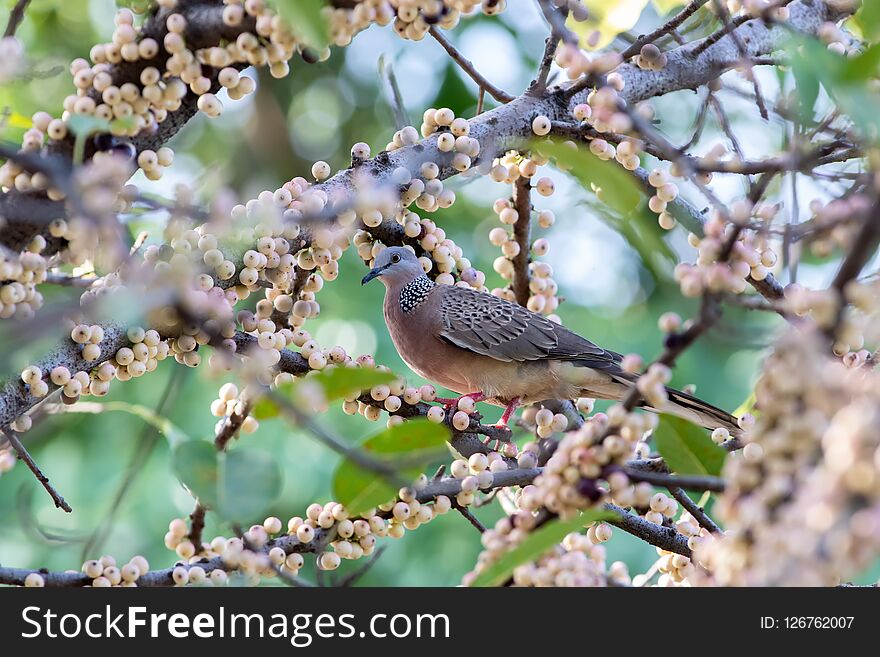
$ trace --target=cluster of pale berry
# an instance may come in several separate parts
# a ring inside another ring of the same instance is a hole
[[[220,418],[215,426],[215,434],[219,434],[228,418],[241,417],[240,432],[246,434],[253,434],[259,427],[259,421],[247,412],[251,402],[250,391],[246,388],[240,392],[238,388],[234,383],[228,382],[221,386],[218,393],[218,398],[212,402],[210,408],[213,416]]]
[[[40,254],[46,246],[46,240],[38,234],[30,242],[19,254],[5,250],[0,255],[0,318],[29,319],[42,305],[43,298],[36,286],[45,280],[48,263],[46,258]]]
[[[696,569],[691,559],[683,555],[657,548],[658,559],[645,573],[632,576],[631,585],[637,587],[654,586],[663,588],[670,587],[685,587],[694,585]],[[660,573],[655,583],[651,584],[654,576]]]
[[[518,500],[521,509],[531,512],[542,507],[564,518],[573,517],[582,509],[591,507],[608,495],[621,506],[649,507],[652,487],[642,484],[632,486],[625,474],[613,468],[638,455],[644,455],[647,449],[642,439],[646,432],[656,426],[656,418],[649,415],[625,412],[622,406],[618,404],[609,408],[608,414],[598,413],[588,418],[580,429],[566,433],[532,485],[524,487]],[[598,485],[603,479],[609,483],[607,487]]]
[[[175,586],[222,586],[228,583],[230,572],[238,575],[246,585],[256,586],[263,577],[274,578],[278,573],[296,575],[305,561],[301,553],[288,554],[281,548],[272,548],[278,552],[264,549],[272,536],[280,533],[282,528],[281,520],[271,516],[261,525],[252,525],[241,538],[218,536],[196,547],[189,537],[187,524],[182,518],[175,518],[169,524],[169,530],[165,535],[164,542],[167,548],[174,551],[181,562],[172,570],[172,579]],[[220,564],[216,563],[217,557],[221,560]],[[279,561],[277,552],[281,553]]]
[[[817,30],[817,36],[827,47],[829,51],[842,56],[852,56],[857,55],[859,51],[857,42],[839,26],[832,22],[824,22]]]
[[[819,257],[828,257],[837,249],[847,249],[851,247],[861,224],[860,220],[869,211],[872,204],[871,198],[861,194],[855,194],[849,197],[832,200],[826,204],[819,199],[815,199],[810,202],[809,207],[812,216],[810,220],[814,228],[810,237],[809,246],[811,253]]]
[[[774,21],[782,22],[788,20],[790,13],[787,4],[784,0],[727,0],[727,10],[733,15],[740,14],[752,17],[761,17],[766,16]],[[846,3],[847,2],[852,3],[852,0],[831,0],[830,5],[834,2]],[[714,5],[710,5],[710,11],[715,11]]]
[[[809,316],[820,327],[828,329],[836,326],[833,353],[841,358],[846,367],[857,369],[873,361],[874,355],[864,346],[880,344],[880,324],[877,320],[877,314],[880,308],[880,281],[872,279],[850,281],[843,290],[843,300],[832,290],[814,290],[795,283],[786,286],[783,307],[798,316]],[[841,309],[841,303],[847,304]]]
[[[403,422],[404,418],[399,415],[394,415],[405,405],[415,405],[421,402],[432,402],[436,396],[434,387],[426,384],[418,388],[407,386],[405,380],[399,379],[391,383],[374,386],[366,393],[366,397],[360,393],[355,393],[344,399],[342,407],[344,412],[348,415],[360,414],[370,421],[377,421],[380,417],[383,409],[389,413],[388,422],[389,427]],[[427,414],[427,419],[433,422],[440,423],[445,421],[445,414],[441,407],[431,407]],[[371,357],[360,357],[357,362],[365,366],[372,366]]]
[[[844,364],[852,368],[858,368],[870,362],[874,362],[875,356],[868,350],[864,348],[865,344],[880,345],[880,323],[877,316],[880,311],[880,281],[876,280],[852,281],[844,288],[844,294],[850,305],[845,308],[837,328],[837,338],[833,346],[834,353],[842,357]]]
[[[564,414],[558,413],[554,414],[551,410],[538,405],[533,405],[524,409],[521,418],[521,423],[530,428],[533,428],[538,438],[544,439],[552,437],[556,433],[561,433],[565,432],[568,426],[568,419]],[[524,453],[532,451],[537,454],[537,445],[534,443],[527,443],[524,447]]]
[[[670,176],[665,170],[658,168],[649,172],[648,181],[654,192],[648,203],[649,209],[658,215],[658,224],[665,230],[672,230],[676,225],[676,221],[671,212],[668,211],[668,205],[678,197],[679,190],[676,184],[670,180]]]
[[[530,294],[526,306],[534,312],[546,314],[558,322],[555,312],[559,306],[558,285],[552,277],[553,269],[548,263],[536,261],[531,257],[543,257],[549,253],[549,241],[545,238],[536,238],[530,245],[528,270]],[[514,260],[521,254],[521,247],[515,236],[510,231],[520,220],[519,212],[510,198],[498,198],[492,207],[502,225],[489,231],[489,242],[502,250],[502,255],[495,259],[492,267],[504,280],[512,281],[515,274]],[[537,167],[547,163],[547,159],[535,151],[528,158],[515,151],[511,151],[493,162],[489,175],[494,181],[510,184],[521,178],[531,179],[536,173]],[[528,214],[535,212],[538,226],[545,229],[555,224],[555,214],[550,210],[536,211],[531,207]],[[550,177],[540,177],[533,187],[543,196],[552,195],[556,188]],[[515,300],[512,284],[502,288],[493,288],[492,294],[511,301]],[[547,117],[536,117],[536,122]],[[521,219],[527,221],[531,217]]]
[[[640,68],[644,70],[655,71],[660,71],[668,64],[668,56],[659,49],[654,43],[648,43],[641,48],[639,53],[633,59],[633,63]]]
[[[447,237],[445,231],[429,218],[420,219],[414,212],[405,212],[397,221],[403,223],[407,236],[418,240],[418,246],[425,254],[418,257],[423,270],[440,285],[456,285],[485,291],[486,274],[472,266],[470,260],[464,256],[463,250],[451,239]],[[367,231],[358,231],[354,237],[354,243],[360,257],[369,264],[387,247]]]
[[[611,528],[602,522],[590,526],[586,535],[572,533],[566,536],[561,543],[555,546],[535,560],[517,566],[511,578],[513,586],[532,587],[606,587],[608,575],[605,562],[605,548],[601,544],[611,537]],[[483,533],[481,537],[483,548],[477,559],[474,569],[463,576],[462,583],[467,587],[492,564],[524,541],[537,526],[537,520],[531,513],[517,512],[498,520],[494,526]]]
[[[620,108],[623,102],[619,94],[625,87],[625,78],[615,70],[605,76],[605,84],[591,91],[587,97],[587,104],[591,109],[591,116],[585,121],[600,133],[624,134],[632,130],[632,118]],[[652,111],[650,104],[644,103],[636,107],[637,111],[647,113],[649,119]]]
[[[115,28],[110,42],[93,46],[87,59],[77,58],[69,66],[77,92],[64,98],[62,118],[48,120],[33,128],[44,134],[38,136],[29,131],[25,134],[24,148],[42,147],[44,135],[53,141],[67,139],[72,115],[90,116],[107,121],[112,135],[133,137],[145,130],[153,130],[179,108],[189,92],[198,96],[197,106],[206,116],[217,117],[222,111],[222,103],[215,94],[217,87],[226,89],[230,98],[236,99],[254,91],[254,79],[239,74],[239,69],[248,66],[268,66],[273,77],[285,77],[289,71],[288,60],[301,46],[283,20],[262,0],[225,0],[222,18],[228,28],[240,28],[237,38],[226,43],[192,50],[187,45],[187,21],[183,13],[172,12],[177,2],[160,2],[167,12],[158,15],[165,20],[161,43],[151,36],[145,36],[132,11],[126,8],[120,9],[115,16]],[[158,151],[146,150],[138,154],[138,164],[150,179],[159,179],[163,168],[171,164],[173,153],[164,147]],[[114,80],[115,66],[123,63],[140,71],[136,80]]]
[[[156,368],[159,361],[164,360],[172,350],[167,342],[162,341],[157,331],[153,329],[147,330],[137,326],[126,329],[126,335],[129,346],[120,348],[111,356],[105,363],[98,368],[97,378],[107,383],[115,378],[123,381],[138,377]],[[104,333],[103,328],[97,324],[92,326],[78,325],[71,330],[71,339],[75,342],[83,345],[81,354],[84,360],[91,362],[97,362],[102,359],[100,344]],[[106,389],[102,386],[96,389],[94,380],[81,394],[106,395]],[[74,387],[64,391],[67,396],[73,397]],[[100,371],[107,364],[114,370]],[[56,380],[67,378],[62,371]],[[53,384],[58,382],[53,378]]]
[[[425,503],[418,502],[418,493],[428,482],[426,475],[421,475],[413,486],[400,489],[397,498],[355,517],[350,515],[343,505],[336,502],[309,505],[304,516],[289,518],[286,534],[282,532],[282,521],[274,517],[267,518],[262,525],[253,525],[239,538],[217,537],[196,547],[190,540],[186,522],[179,518],[171,520],[164,544],[186,563],[175,568],[173,576],[176,585],[222,583],[226,581],[226,572],[221,576],[214,575],[218,568],[198,565],[219,556],[224,566],[218,570],[241,573],[249,585],[257,585],[262,577],[272,577],[281,574],[297,575],[304,563],[303,552],[317,552],[316,566],[323,570],[336,570],[343,559],[356,560],[371,554],[380,538],[402,538],[407,530],[413,530],[448,512],[455,505],[465,507],[472,504],[478,491],[492,487],[493,472],[509,468],[503,456],[497,452],[473,455],[469,460],[455,460],[450,469],[451,475],[439,483],[457,479],[461,490],[453,500],[442,494]]]
[[[609,579],[614,579],[617,584],[625,584],[627,573],[622,563],[614,571],[606,570],[606,551],[604,546],[596,544],[599,536],[610,532],[610,528],[604,524],[590,526],[587,536],[576,533],[569,534],[552,550],[533,562],[521,565],[515,569],[512,577],[514,586],[594,587],[602,587],[607,585]]]
[[[469,172],[474,159],[480,154],[481,146],[478,140],[470,136],[470,123],[464,118],[455,116],[453,110],[446,108],[429,108],[424,112],[421,133],[424,138],[437,134],[436,143],[439,152],[451,154],[450,166],[460,173]],[[419,132],[412,126],[406,126],[394,134],[392,141],[387,144],[386,150],[391,151],[414,144],[419,140]],[[436,178],[439,168],[433,176],[424,176],[425,182]],[[406,185],[409,181],[395,181],[398,185]],[[433,173],[433,167],[427,170]]]
[[[479,6],[485,15],[496,15],[506,8],[506,0],[365,0],[350,7],[325,8],[324,11],[328,18],[331,39],[333,43],[339,46],[347,46],[354,36],[374,24],[385,26],[393,22],[394,31],[403,38],[415,41],[423,39],[432,25],[436,25],[444,29],[452,29],[457,26],[461,16],[472,12]]]
[[[590,74],[603,75],[613,70],[623,62],[619,53],[609,51],[591,55],[572,43],[561,43],[555,53],[554,61],[560,68],[564,70],[569,80],[575,80]],[[587,39],[587,46],[591,42]]]
[[[744,292],[749,278],[758,281],[766,279],[777,262],[777,256],[769,244],[767,236],[753,230],[743,229],[731,246],[726,259],[721,260],[735,225],[748,222],[753,215],[764,221],[770,222],[778,209],[775,205],[754,207],[744,200],[733,204],[731,211],[731,221],[727,222],[717,212],[704,224],[704,236],[689,235],[689,243],[698,249],[696,264],[682,263],[676,266],[674,275],[684,296],[695,297],[707,292],[730,292],[738,294]]]
[[[115,558],[109,555],[104,555],[98,559],[88,560],[82,564],[81,572],[91,579],[90,587],[136,587],[138,579],[149,571],[149,565],[146,559],[139,555],[134,557],[125,564],[118,566]],[[43,575],[37,572],[32,572],[25,577],[24,587],[45,587],[45,579]]]
[[[105,396],[109,391],[111,382],[115,379],[126,381],[154,370],[160,361],[165,359],[170,352],[169,344],[161,339],[158,332],[152,329],[146,331],[139,327],[131,327],[126,332],[113,325],[98,325],[76,324],[71,327],[70,337],[77,350],[80,359],[91,366],[86,369],[72,370],[63,364],[46,371],[35,365],[29,365],[22,370],[20,377],[26,394],[37,399],[44,398],[52,390],[61,388],[61,401],[66,404],[74,404],[82,395]],[[17,431],[27,431],[33,426],[30,415],[24,414],[15,419],[11,427]],[[120,343],[128,345],[119,347]],[[104,335],[109,331],[111,335]]]
[[[692,586],[701,582],[692,558],[665,550],[658,547],[657,552],[659,558],[651,568],[645,573],[637,575],[632,578],[632,586],[647,586],[655,574],[660,573],[655,585],[661,587]],[[677,521],[672,520],[671,516],[663,515],[670,519],[669,523],[678,533],[687,538],[687,545],[691,551],[697,550],[699,546],[715,540],[715,536],[697,522],[688,512],[683,510]],[[659,493],[652,497],[651,503],[654,504],[656,495],[663,495]]]
[[[57,218],[48,223],[47,235],[35,234],[17,255],[8,250],[0,256],[0,318],[29,318],[42,304],[42,296],[35,287],[45,279],[49,258],[58,252],[61,262],[77,265],[95,257],[102,221],[111,213],[120,210],[120,193],[131,171],[130,166],[108,153],[101,153],[87,165],[77,168],[72,179],[79,201],[71,219]],[[0,186],[4,191],[14,189],[20,192],[46,192],[51,200],[61,200],[65,195],[51,186],[48,176],[41,172],[30,173],[14,160],[7,160],[0,168]],[[23,150],[40,150],[45,136],[52,119],[46,112],[38,112],[33,117],[33,127],[26,132],[23,142]],[[102,257],[112,261],[110,249]]]
[[[783,586],[833,586],[871,564],[880,552],[877,529],[880,506],[880,386],[873,368],[852,369],[825,355],[820,336],[792,332],[782,339],[766,362],[756,388],[757,406],[762,410],[742,454],[728,459],[724,474],[729,486],[719,498],[717,509],[728,530],[723,536],[700,544],[694,557],[711,571],[717,585]]]

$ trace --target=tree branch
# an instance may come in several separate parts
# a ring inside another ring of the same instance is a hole
[[[699,525],[712,533],[720,533],[721,529],[708,515],[703,508],[693,501],[682,488],[673,486],[668,488],[673,497],[695,520]]]
[[[19,26],[24,19],[26,10],[31,0],[18,0],[10,12],[6,28],[3,36],[6,38],[14,36]]]
[[[531,240],[531,217],[532,213],[531,192],[531,179],[521,175],[513,184],[513,203],[518,215],[518,219],[514,225],[514,239],[519,246],[519,253],[512,259],[513,267],[513,274],[512,287],[517,304],[526,307],[530,294],[529,284],[530,280],[529,271]]]

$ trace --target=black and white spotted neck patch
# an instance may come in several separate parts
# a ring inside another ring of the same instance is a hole
[[[414,279],[402,288],[400,292],[399,302],[401,309],[405,313],[409,313],[416,309],[420,304],[424,302],[428,295],[437,285],[426,276],[421,276]]]

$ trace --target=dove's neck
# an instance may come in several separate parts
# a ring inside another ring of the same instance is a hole
[[[400,288],[398,299],[401,311],[406,314],[411,313],[423,303],[431,292],[437,285],[424,274],[415,278]]]

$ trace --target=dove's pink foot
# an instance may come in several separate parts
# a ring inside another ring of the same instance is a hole
[[[516,397],[507,404],[505,409],[499,422],[495,426],[507,427],[508,422],[520,404],[520,397]]]
[[[520,398],[517,397],[513,399],[507,404],[499,422],[490,426],[507,429],[509,430],[508,423],[520,403]],[[496,452],[499,448],[500,440],[495,440],[494,450],[495,448]],[[487,446],[492,442],[491,438],[487,438],[483,444]]]

